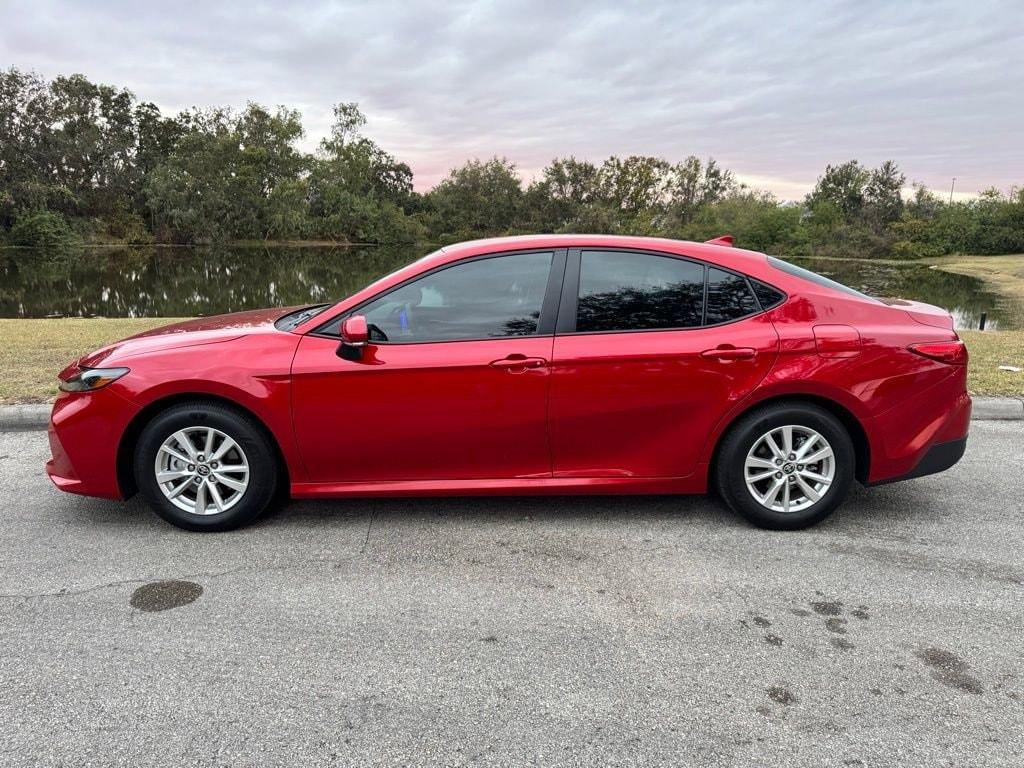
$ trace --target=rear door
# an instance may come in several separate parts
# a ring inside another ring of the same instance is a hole
[[[627,477],[678,477],[693,473],[700,450],[716,422],[736,401],[750,392],[764,377],[777,356],[778,337],[770,321],[764,316],[745,276],[668,254],[615,250],[570,250],[554,345],[549,416],[554,476]]]

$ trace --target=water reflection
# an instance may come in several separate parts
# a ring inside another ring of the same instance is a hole
[[[432,245],[389,248],[298,247],[294,248],[235,247],[205,248],[101,248],[63,254],[14,249],[0,251],[0,317],[102,316],[114,317],[197,316],[264,307],[331,301],[345,297],[379,277],[430,252]],[[1024,310],[983,289],[976,278],[944,272],[922,264],[802,259],[793,262],[870,294],[919,300],[944,307],[953,313],[959,328],[977,328],[981,312],[987,312],[989,328],[1017,328],[1024,325]]]
[[[953,315],[956,327],[960,329],[978,329],[981,312],[987,313],[987,329],[1018,329],[1023,319],[1024,311],[1004,298],[983,289],[981,281],[975,278],[943,271],[925,264],[909,263],[882,263],[865,260],[812,259],[790,259],[793,263],[838,281],[850,287],[872,296],[917,300],[945,308]]]
[[[399,249],[318,247],[284,248],[232,247],[216,248],[102,248],[67,254],[49,254],[22,250],[0,252],[0,315],[7,317],[85,316],[131,317],[208,315],[249,309],[340,300],[380,277],[426,254],[432,248],[412,246]]]

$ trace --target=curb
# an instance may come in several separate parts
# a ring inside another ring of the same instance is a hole
[[[0,431],[18,431],[45,430],[48,426],[49,419],[52,403],[28,404],[0,406]]]
[[[0,432],[9,431],[21,431],[44,430],[48,427],[51,403],[0,406]],[[971,420],[978,421],[1024,420],[1024,399],[1007,397],[979,397],[973,397],[973,404]]]

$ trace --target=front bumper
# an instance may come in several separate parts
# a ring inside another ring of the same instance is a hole
[[[58,489],[69,492],[112,499],[124,498],[118,480],[118,451],[120,440],[131,420],[139,410],[138,406],[115,393],[112,389],[106,388],[91,393],[63,394],[56,400],[51,415],[48,434],[52,457],[46,464],[47,474]]]

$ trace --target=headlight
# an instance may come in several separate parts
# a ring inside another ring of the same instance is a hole
[[[121,367],[113,368],[82,369],[77,373],[65,380],[60,380],[59,389],[66,392],[78,392],[93,391],[101,388],[124,376],[130,369]]]

